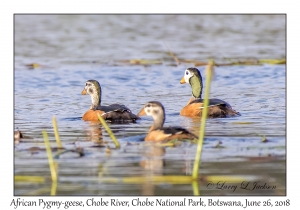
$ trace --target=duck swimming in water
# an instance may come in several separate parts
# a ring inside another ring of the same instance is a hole
[[[124,105],[122,104],[113,104],[106,106],[102,106],[101,103],[101,87],[98,81],[94,80],[90,80],[86,81],[85,86],[82,92],[80,93],[83,95],[89,94],[91,96],[92,104],[87,112],[83,115],[82,119],[86,121],[98,121],[98,114],[103,117],[106,121],[115,122],[135,122],[139,117],[132,113],[130,109]]]
[[[200,71],[196,68],[191,67],[186,69],[183,77],[180,82],[182,84],[186,83],[190,84],[190,85],[192,89],[192,96],[187,105],[180,110],[180,115],[190,117],[201,117],[203,108],[204,99],[201,98],[203,87],[202,77]],[[220,117],[220,118],[224,117],[233,116],[239,116],[240,114],[234,110],[232,108],[228,103],[222,100],[213,98],[214,99],[209,99],[208,112],[208,117],[215,118]]]
[[[145,138],[145,141],[151,141],[155,142],[166,141],[176,139],[180,140],[187,139],[193,140],[194,139],[198,139],[198,137],[192,133],[185,129],[181,127],[163,127],[163,125],[165,121],[165,110],[163,106],[160,102],[156,101],[151,101],[147,103],[146,103],[139,113],[138,112],[138,116],[143,116],[145,115],[152,116],[153,120],[154,120],[153,124],[150,129],[149,132]]]

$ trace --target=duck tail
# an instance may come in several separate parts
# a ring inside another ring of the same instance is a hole
[[[242,115],[238,112],[232,109],[233,108],[226,107],[226,114],[232,116],[240,116]]]

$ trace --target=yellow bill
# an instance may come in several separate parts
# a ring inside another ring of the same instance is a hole
[[[180,84],[182,84],[186,83],[185,78],[183,76],[181,80],[180,79]]]
[[[86,95],[87,93],[85,89],[82,89],[84,90],[80,93],[83,95]]]
[[[147,114],[146,113],[144,109],[143,107],[137,115],[139,116],[143,116]]]

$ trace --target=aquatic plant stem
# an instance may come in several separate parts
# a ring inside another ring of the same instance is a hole
[[[56,181],[52,181],[51,190],[50,194],[51,196],[55,196],[56,195],[57,187],[57,181],[55,180]]]
[[[52,120],[53,124],[54,131],[57,145],[58,145],[58,148],[64,148],[62,146],[58,132],[57,121],[56,123],[56,118],[53,116]]]
[[[48,160],[51,174],[52,181],[57,181],[57,173],[54,160],[53,161],[52,152],[50,146],[50,145],[47,133],[46,131],[42,131],[45,144]]]
[[[198,173],[200,166],[202,149],[205,133],[205,127],[208,109],[209,99],[210,90],[210,86],[213,68],[214,62],[211,60],[210,60],[206,68],[206,82],[203,107],[202,113],[201,122],[199,133],[199,138],[197,148],[197,150],[194,163],[192,176],[194,180],[197,180],[198,178]]]
[[[165,42],[165,45],[170,55],[175,61],[177,64],[178,67],[180,65],[180,61],[179,60],[175,55],[169,48]]]
[[[192,184],[194,196],[200,196],[200,193],[198,183],[195,179],[193,182],[192,180]]]
[[[98,118],[106,130],[110,137],[112,139],[115,144],[116,148],[120,148],[120,144],[109,127],[105,121],[100,115],[101,114],[98,114]]]

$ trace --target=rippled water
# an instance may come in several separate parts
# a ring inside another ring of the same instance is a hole
[[[136,123],[126,124],[110,124],[111,129],[121,144],[121,150],[113,149],[113,145],[105,129],[100,125],[82,121],[81,116],[90,107],[91,97],[80,95],[86,80],[95,79],[99,81],[102,87],[102,105],[118,102],[124,103],[136,114],[146,101],[155,100],[162,102],[166,110],[166,125],[180,125],[198,134],[200,120],[179,116],[180,111],[190,98],[191,90],[189,84],[181,85],[179,82],[186,68],[192,65],[185,62],[177,67],[167,51],[166,45],[181,59],[193,59],[204,61],[211,57],[220,62],[226,62],[225,58],[247,57],[264,58],[285,58],[285,16],[280,15],[113,15],[15,15],[15,99],[14,126],[22,131],[26,138],[19,144],[15,146],[15,175],[49,176],[49,168],[41,131],[46,129],[55,148],[55,140],[52,125],[52,116],[56,116],[63,145],[67,150],[82,146],[85,156],[79,157],[77,153],[69,152],[57,158],[59,173],[57,195],[193,195],[193,190],[190,184],[157,184],[150,182],[125,184],[121,181],[112,184],[103,178],[146,177],[153,175],[190,175],[197,146],[187,141],[176,147],[158,148],[147,145],[142,141],[152,123],[152,118],[144,117]],[[240,117],[208,120],[202,156],[201,175],[241,175],[277,186],[276,190],[237,191],[233,192],[208,189],[204,183],[200,184],[200,190],[202,195],[285,194],[286,90],[286,65],[265,65],[247,66],[223,66],[214,68],[216,75],[212,83],[211,97],[227,101],[233,108],[241,113]],[[15,182],[15,195],[34,195],[49,194],[50,181],[40,184],[24,183]],[[130,59],[154,59],[163,62],[158,65],[129,65],[121,61]],[[100,140],[105,140],[112,149],[108,152],[106,147],[97,146]],[[39,63],[42,67],[30,70],[26,64]],[[260,142],[264,134],[268,140],[267,144]],[[199,68],[205,80],[204,67]],[[223,148],[215,148],[220,140]]]

